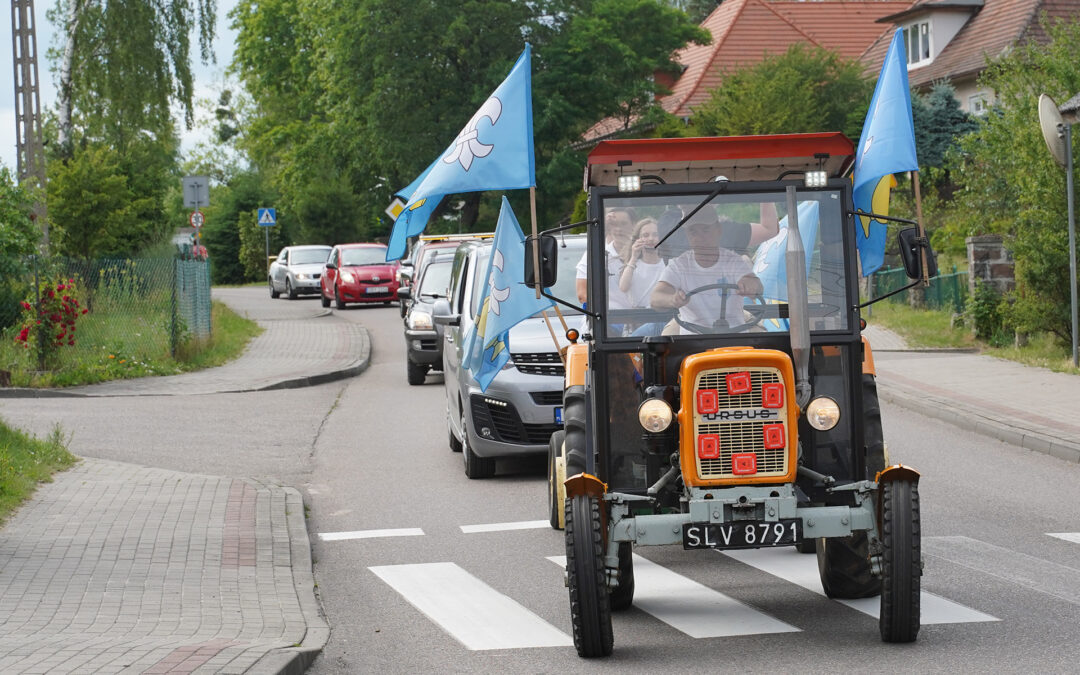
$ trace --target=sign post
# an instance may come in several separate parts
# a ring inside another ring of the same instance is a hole
[[[265,236],[265,258],[269,267],[269,228],[276,225],[276,209],[272,208],[260,207],[257,212],[258,225],[264,228]]]

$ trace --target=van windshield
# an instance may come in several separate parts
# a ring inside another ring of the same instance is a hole
[[[568,235],[557,237],[559,244],[557,251],[558,259],[558,271],[555,285],[547,290],[549,294],[562,299],[571,299],[576,297],[576,267],[586,254],[586,239],[584,235]],[[478,310],[478,302],[482,283],[487,282],[484,278],[490,256],[491,248],[489,245],[477,258],[476,269],[470,309],[472,316],[476,317]],[[578,314],[579,312],[562,305],[559,310],[565,314]]]
[[[704,194],[614,196],[603,201],[604,216],[606,296],[602,309],[605,333],[610,338],[639,338],[651,335],[717,335],[747,332],[787,332],[787,280],[785,256],[788,228],[786,193],[777,191],[719,195],[675,231],[676,224],[702,202]],[[841,193],[837,189],[798,193],[798,224],[805,249],[810,325],[812,332],[847,329],[846,284]]]

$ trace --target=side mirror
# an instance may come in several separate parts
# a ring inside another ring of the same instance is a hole
[[[525,239],[525,269],[524,273],[525,285],[534,289],[538,287],[547,288],[554,286],[557,280],[558,263],[557,256],[558,243],[555,237],[551,235],[539,235],[539,239],[531,235]],[[534,268],[535,252],[539,246],[539,280]]]
[[[452,309],[449,300],[445,299],[438,299],[433,303],[432,310],[433,320],[435,324],[445,326],[460,326],[460,315],[452,313]]]
[[[922,277],[922,262],[921,249],[925,247],[928,272],[927,277],[932,278],[938,275],[936,257],[929,243],[928,238],[919,239],[917,228],[905,228],[898,233],[899,250],[907,276],[912,279],[918,279]]]
[[[337,268],[335,264],[331,262],[327,262],[324,267],[329,270],[336,270]]]
[[[407,287],[399,287],[397,293],[400,300],[409,300],[411,297],[411,290]]]

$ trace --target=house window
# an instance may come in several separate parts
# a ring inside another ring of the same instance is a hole
[[[972,95],[968,97],[968,112],[973,115],[983,115],[987,109],[987,105],[985,95],[981,93]]]
[[[930,46],[930,26],[929,22],[920,22],[904,28],[904,37],[907,48],[907,61],[908,65],[912,65],[929,62],[931,53]]]

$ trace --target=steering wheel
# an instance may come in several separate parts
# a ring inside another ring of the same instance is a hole
[[[714,321],[711,327],[700,325],[681,319],[677,311],[674,318],[677,324],[691,332],[698,334],[733,333],[743,332],[759,324],[764,316],[764,311],[750,312],[753,317],[752,321],[734,326],[728,326],[726,316],[726,306],[729,295],[728,291],[738,292],[739,288],[737,284],[723,283],[715,283],[701,286],[684,293],[687,299],[698,293],[713,290],[723,290],[722,296],[720,316]],[[766,304],[762,295],[751,296],[760,305]]]

